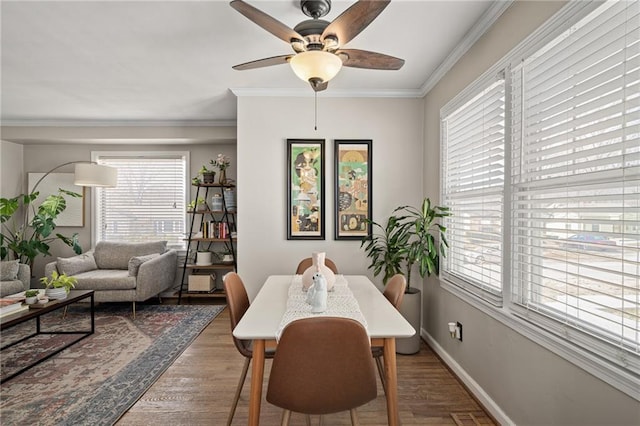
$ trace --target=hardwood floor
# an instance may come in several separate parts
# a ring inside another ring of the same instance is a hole
[[[225,309],[119,421],[116,425],[225,425],[226,420],[244,360],[235,348],[231,337],[228,313]],[[415,355],[398,355],[399,408],[402,425],[491,425],[495,424],[427,345],[423,342],[419,353]],[[379,380],[377,399],[357,409],[361,425],[386,425],[386,404]],[[261,425],[280,425],[281,410],[267,403],[264,398],[271,361],[267,360],[265,368],[265,377],[261,415]],[[248,402],[251,371],[249,371],[234,419],[233,425],[245,425],[248,418]],[[324,416],[324,425],[350,425],[349,412]],[[304,416],[293,413],[290,425],[305,425]],[[317,424],[317,418],[312,420],[312,424]]]

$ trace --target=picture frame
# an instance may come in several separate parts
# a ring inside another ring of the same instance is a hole
[[[57,227],[84,227],[85,187],[74,185],[75,173],[51,173],[39,183],[37,190],[40,194],[33,203],[33,207],[37,208],[47,196],[57,194],[59,188],[83,195],[77,198],[68,196],[65,196],[66,206],[65,210],[59,215],[55,221]],[[30,194],[35,184],[46,174],[30,172],[28,175],[28,188]],[[33,216],[32,210],[28,209],[29,222]]]
[[[372,226],[369,221],[372,217],[372,140],[334,140],[334,207],[335,215],[334,220],[335,240],[361,240],[372,235]]]
[[[325,240],[325,210],[324,206],[325,198],[325,139],[287,139],[287,240]]]

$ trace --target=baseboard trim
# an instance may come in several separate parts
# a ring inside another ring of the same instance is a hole
[[[434,351],[468,389],[478,401],[491,415],[500,425],[516,425],[498,405],[484,390],[444,349],[436,340],[423,329],[421,329],[421,336]]]

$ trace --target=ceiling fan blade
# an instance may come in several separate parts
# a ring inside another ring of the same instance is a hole
[[[289,62],[290,58],[294,56],[294,54],[290,54],[286,55],[283,55],[261,59],[257,60],[236,65],[231,68],[238,70],[246,70],[264,67],[285,64]]]
[[[322,33],[321,40],[328,36],[336,36],[340,45],[344,45],[354,38],[370,24],[386,7],[391,0],[360,0],[350,7],[329,24]]]
[[[360,68],[384,70],[399,70],[403,66],[405,61],[402,59],[380,53],[355,49],[340,49],[334,53],[338,55],[343,59],[343,66],[356,68]]]
[[[286,42],[290,43],[295,40],[299,40],[304,42],[304,38],[297,32],[279,21],[247,3],[242,0],[234,0],[230,2],[230,6],[258,25],[267,31]]]

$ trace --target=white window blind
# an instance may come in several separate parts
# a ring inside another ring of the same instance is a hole
[[[606,3],[512,71],[512,199],[511,203],[513,308],[522,316],[627,368],[639,373],[637,356],[640,351],[640,31],[639,2],[615,1]]]
[[[97,241],[114,241],[141,242],[161,240],[167,240],[169,248],[184,249],[185,224],[186,218],[186,184],[187,180],[186,163],[186,154],[162,154],[146,153],[140,156],[129,153],[121,154],[99,155],[96,160],[101,164],[112,166],[118,169],[118,183],[116,188],[99,188],[96,212],[96,225]]]
[[[502,276],[502,242],[505,152],[505,83],[503,78],[491,83],[465,103],[442,117],[442,204],[449,207],[452,215],[445,220],[449,245],[447,257],[440,260],[443,264],[443,277],[496,304],[501,304]]]

